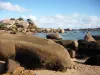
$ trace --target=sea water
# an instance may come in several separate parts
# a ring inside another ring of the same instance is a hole
[[[68,31],[65,33],[59,33],[62,37],[62,39],[67,40],[75,40],[84,39],[84,37],[87,33],[88,32],[80,31]],[[34,36],[38,36],[43,38],[47,38],[46,37],[47,34],[52,34],[50,33],[49,33],[38,33],[34,34]],[[100,35],[100,31],[88,31],[92,34],[90,35]]]

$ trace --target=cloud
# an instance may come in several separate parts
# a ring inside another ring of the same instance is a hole
[[[23,16],[24,19],[32,19],[30,20],[36,21],[38,19],[36,17],[32,15],[27,15],[29,16]]]
[[[81,28],[93,28],[100,27],[100,17],[96,16],[92,16],[84,15],[78,13],[74,13],[70,15],[57,14],[53,16],[42,16],[38,18],[36,16],[32,15],[21,16],[23,17],[21,18],[28,19],[28,18],[34,21],[36,25],[37,23],[38,27],[47,28],[60,28],[58,27],[63,28],[76,28],[74,29]]]
[[[54,28],[60,28],[58,27],[63,28],[91,28],[100,27],[100,17],[96,16],[92,16],[77,14],[79,13],[75,13],[71,15],[66,15],[58,14],[54,16],[46,16],[40,17],[40,18],[36,20],[36,24],[37,23],[39,27]]]
[[[19,12],[25,12],[26,10],[26,9],[18,5],[11,4],[10,2],[0,2],[0,10],[12,11]]]

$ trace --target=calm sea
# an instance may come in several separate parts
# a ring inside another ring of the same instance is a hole
[[[84,39],[84,35],[85,36],[87,32],[79,31],[68,31],[65,33],[59,33],[62,37],[62,39],[67,40],[75,40]],[[43,38],[46,38],[46,35],[51,33],[37,33],[33,35],[38,36]],[[90,35],[100,35],[100,31],[88,31],[92,34]]]

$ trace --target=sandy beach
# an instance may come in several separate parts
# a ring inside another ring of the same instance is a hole
[[[26,70],[22,67],[18,67],[12,74],[7,73],[9,74],[4,74],[7,75],[100,75],[100,67],[98,66],[84,65],[86,64],[75,63],[76,66],[74,68],[70,69],[68,69],[64,72],[57,71],[47,70],[41,70],[43,69],[39,70]],[[82,63],[83,63],[84,60],[77,60],[78,61]],[[75,58],[74,61],[76,61],[76,60]]]

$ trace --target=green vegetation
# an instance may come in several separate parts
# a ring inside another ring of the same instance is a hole
[[[9,31],[10,30],[12,34],[16,34],[16,32],[24,32],[22,31],[27,32],[25,31],[30,32],[35,32],[37,29],[38,28],[35,24],[31,19],[27,19],[25,20],[21,17],[17,18],[19,19],[13,18],[9,18],[11,19],[6,21],[6,20],[1,21],[0,24],[0,30],[5,30]],[[21,21],[23,22],[20,22]]]
[[[20,18],[17,19],[20,21],[24,21],[24,19],[20,17]]]
[[[28,24],[30,22],[34,22],[30,19],[27,19]]]
[[[10,18],[10,20],[15,20],[15,18]]]
[[[1,30],[5,29],[5,28],[7,24],[3,23],[0,23],[0,28]]]

